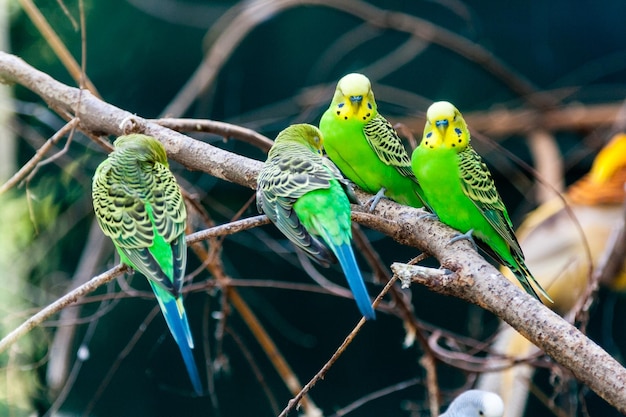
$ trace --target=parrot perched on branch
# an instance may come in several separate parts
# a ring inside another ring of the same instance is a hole
[[[169,169],[165,150],[162,144],[153,137],[140,134],[132,134],[117,138],[114,143],[115,150],[98,167],[93,178],[92,195],[96,218],[105,235],[111,238],[123,263],[140,272],[148,279],[170,330],[180,350],[195,392],[200,396],[203,391],[192,351],[194,345],[181,294],[185,272],[187,255],[185,232],[187,214],[182,195],[175,178]]]
[[[350,199],[354,202],[358,203],[347,182],[333,163],[322,155],[323,141],[322,134],[316,127],[306,124],[291,125],[279,133],[258,178],[257,195],[257,206],[260,212],[265,213],[268,217],[288,239],[313,259],[325,266],[339,260],[360,311],[366,319],[375,319],[375,313],[371,305],[369,296],[354,256],[351,244],[351,234]],[[328,247],[318,239],[320,237]]]
[[[426,198],[434,212],[442,222],[462,233],[455,239],[475,237],[482,248],[495,259],[510,269],[526,291],[541,301],[537,291],[546,299],[551,301],[544,289],[538,284],[524,262],[524,256],[516,238],[506,209],[492,179],[490,172],[480,157],[470,145],[470,133],[460,112],[449,102],[441,101],[432,104],[427,111],[427,118],[422,141],[412,154],[412,166],[415,174],[423,189]]]
[[[442,414],[438,417],[502,417],[504,414],[504,408],[502,400],[498,395],[491,392],[480,390],[468,390],[461,394],[452,401],[445,413]]]
[[[621,133],[615,136],[597,155],[589,173],[569,187],[564,195],[565,202],[557,197],[544,203],[528,215],[517,231],[517,236],[526,256],[526,263],[554,301],[549,307],[562,316],[567,314],[585,294],[592,266],[596,269],[606,255],[608,242],[623,218],[623,205],[626,195],[624,188],[626,181],[626,134]],[[534,371],[531,365],[519,364],[505,370],[481,375],[479,379],[479,387],[499,393],[504,400],[507,417],[522,417]],[[492,351],[513,359],[527,358],[539,350],[534,345],[509,326],[503,323],[492,346]],[[617,291],[622,291],[626,284],[626,261],[622,259],[616,275],[609,278],[604,284]],[[510,279],[509,271],[501,271]]]
[[[411,169],[411,160],[394,128],[377,110],[377,106],[369,79],[364,75],[357,73],[350,73],[339,80],[330,106],[322,116],[319,126],[325,139],[324,148],[328,156],[337,166],[345,176],[365,191],[376,195],[372,202],[370,210],[374,209],[380,198],[384,196],[401,204],[418,208],[424,206],[424,196],[421,188]]]

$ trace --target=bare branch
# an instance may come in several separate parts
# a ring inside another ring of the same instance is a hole
[[[475,252],[466,241],[448,245],[455,232],[438,222],[418,218],[425,211],[402,206],[389,201],[381,201],[374,214],[365,212],[359,207],[353,207],[353,220],[386,234],[402,244],[420,248],[435,256],[452,273],[421,280],[432,290],[454,296],[476,304],[499,316],[561,364],[571,370],[577,378],[622,412],[626,412],[626,371],[609,355],[567,322],[507,281],[498,271]],[[64,85],[27,65],[19,58],[0,52],[0,79],[20,83],[40,96],[62,114],[76,114],[80,118],[79,129],[94,133],[121,134],[120,122],[132,115],[128,112],[105,103],[85,91],[79,101],[79,90]],[[153,123],[137,118],[145,133],[155,136],[163,142],[170,157],[186,166],[246,187],[255,188],[261,162],[228,152],[185,136]],[[30,320],[24,329],[18,330],[23,334],[42,321],[42,311]],[[69,294],[58,302],[68,304],[74,301],[79,295]],[[4,340],[0,342],[0,352],[11,343]],[[111,271],[120,274],[123,269],[118,267]],[[17,338],[12,332],[12,341]]]
[[[215,39],[205,58],[177,96],[163,112],[163,116],[177,116],[183,114],[191,105],[196,98],[213,84],[223,66],[236,48],[254,28],[270,17],[295,7],[310,6],[321,6],[335,9],[354,16],[374,27],[407,33],[427,43],[432,43],[446,48],[475,63],[496,77],[534,107],[541,109],[555,106],[559,102],[548,93],[541,93],[527,80],[483,47],[453,32],[418,17],[403,13],[378,8],[368,3],[356,0],[346,0],[339,2],[331,0],[277,0],[269,2],[265,0],[253,0],[245,3],[244,7],[238,4],[217,23],[213,27],[207,38]]]
[[[222,136],[226,139],[233,138],[249,143],[261,149],[266,152],[271,148],[273,141],[265,136],[253,130],[243,127],[223,122],[211,120],[188,119],[172,118],[150,120],[164,127],[181,132],[187,132],[194,131],[211,133]]]
[[[279,415],[278,417],[286,417],[288,413],[296,407],[304,397],[317,382],[325,377],[326,374],[347,348],[352,342],[366,322],[365,318],[361,318],[357,324],[344,340],[343,342],[331,357],[320,370],[302,389],[294,398],[290,400],[287,406]],[[396,277],[392,277],[372,304],[374,308],[378,305],[396,281]]]
[[[109,282],[129,269],[125,266],[119,265],[93,278],[87,283],[81,286],[60,298],[37,313],[27,320],[21,325],[0,340],[0,353],[4,351],[32,329],[38,326],[47,319],[64,308],[73,304],[81,297],[93,291],[99,287]]]
[[[79,65],[69,51],[63,42],[34,3],[30,0],[20,0],[20,4],[33,23],[41,33],[62,63],[79,86],[83,84],[83,79],[86,86],[94,95],[98,95],[96,88],[86,76]]]
[[[25,164],[8,180],[0,188],[0,195],[13,187],[26,177],[30,172],[36,168],[45,155],[66,133],[74,128],[78,123],[78,119],[73,119],[64,126],[64,127],[55,133],[42,147],[38,149],[34,156]]]

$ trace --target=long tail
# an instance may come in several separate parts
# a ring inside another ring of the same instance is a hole
[[[513,256],[517,265],[507,265],[511,270],[527,293],[534,296],[537,300],[542,301],[535,289],[535,287],[544,298],[553,303],[552,299],[543,288],[537,280],[536,280],[527,267],[523,259],[519,259],[514,252]]]
[[[330,245],[330,246],[341,265],[360,312],[367,320],[371,319],[375,319],[375,313],[371,305],[370,299],[363,279],[357,264],[351,245],[348,243],[344,243],[340,245]]]
[[[194,389],[197,395],[202,395],[203,390],[198,371],[192,352],[194,345],[185,310],[182,301],[182,297],[175,298],[169,293],[151,281],[149,281],[155,294],[171,333],[177,343]]]

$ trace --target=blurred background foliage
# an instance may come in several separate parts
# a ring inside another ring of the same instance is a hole
[[[194,399],[179,354],[142,276],[119,280],[85,299],[71,317],[48,322],[0,357],[4,377],[0,378],[0,415],[24,416],[60,410],[58,415],[129,416],[214,416],[275,415],[292,397],[241,318],[224,307],[224,292],[209,286],[199,286],[185,298],[201,366],[221,364],[211,372],[213,395]],[[529,109],[527,100],[478,62],[447,48],[387,27],[370,25],[351,13],[307,2],[267,16],[242,39],[219,68],[214,82],[179,116],[219,120],[247,126],[270,137],[294,121],[316,123],[330,101],[336,80],[348,72],[363,71],[372,79],[382,115],[408,125],[418,139],[428,103],[443,99],[454,102],[471,123],[473,111]],[[348,4],[416,16],[485,49],[540,91],[548,91],[558,106],[612,104],[618,107],[626,92],[626,1],[605,1],[385,1]],[[115,264],[112,248],[100,241],[98,255],[91,252],[99,231],[91,229],[90,179],[97,165],[106,157],[103,149],[78,132],[60,158],[40,167],[27,183],[0,197],[0,268],[4,289],[0,294],[3,334],[77,284]],[[172,0],[84,1],[86,72],[104,100],[148,119],[162,114],[233,19],[253,2]],[[312,284],[292,248],[272,226],[224,238],[221,256],[225,272],[238,281],[240,294],[255,312],[303,384],[319,370],[359,319],[352,300],[310,292],[277,288],[272,282]],[[411,386],[371,401],[349,414],[356,416],[426,416],[424,369],[419,365],[420,347],[403,348],[404,324],[393,314],[379,314],[379,319],[367,325],[324,380],[311,391],[311,398],[327,415],[375,391],[408,380]],[[490,166],[516,226],[537,203],[533,176],[492,145],[496,141],[532,166],[527,129],[500,135],[477,135],[474,143]],[[36,96],[21,87],[12,88],[13,98],[2,103],[14,115],[4,128],[9,132],[0,139],[9,177],[65,123]],[[414,287],[410,291],[416,318],[437,327],[485,341],[497,328],[499,320],[479,308]],[[77,85],[23,10],[26,1],[0,2],[6,14],[5,48],[61,82]],[[226,223],[252,198],[254,192],[198,172],[190,172],[172,163],[182,186],[198,199],[216,224]],[[609,121],[583,129],[575,127],[551,132],[564,161],[564,183],[569,184],[587,171],[596,152],[621,125]],[[589,335],[620,360],[626,344],[620,324],[626,305],[621,295],[602,289],[591,315]],[[592,393],[553,369],[540,371],[534,381],[549,399],[556,386],[575,406],[577,415],[620,415]],[[37,2],[37,6],[79,63],[82,36],[69,17],[80,21],[77,1],[65,2]],[[66,340],[69,377],[53,388],[49,383],[53,335],[64,328],[73,328]],[[365,232],[385,264],[412,259],[419,251],[399,245],[376,232]],[[437,370],[444,400],[475,377],[441,364]],[[207,134],[191,134],[198,139],[256,159],[265,159],[262,151],[250,145]],[[554,409],[532,394],[526,416],[555,416]],[[78,276],[79,263],[94,256],[97,264],[89,276]],[[345,285],[339,268],[319,271],[334,282]],[[194,283],[209,283],[215,278],[200,268]],[[268,9],[283,1],[254,2]],[[191,255],[189,274],[201,264]],[[372,274],[361,257],[359,261],[371,283]],[[378,283],[369,285],[373,295],[383,287]],[[242,215],[257,214],[253,204]]]

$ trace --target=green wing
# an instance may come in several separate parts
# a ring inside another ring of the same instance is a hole
[[[122,154],[111,156],[100,165],[94,177],[93,188],[93,202],[98,221],[105,235],[109,236],[125,261],[131,266],[175,295],[179,294],[182,284],[186,260],[186,246],[184,240],[186,213],[183,199],[174,177],[166,166],[157,162],[143,161],[135,155]]]
[[[274,157],[266,162],[258,177],[257,198],[257,207],[259,211],[266,214],[285,236],[319,263],[326,266],[335,261],[335,257],[322,242],[307,232],[293,209],[294,204],[298,198],[311,191],[330,188],[330,180],[335,179],[332,171],[327,168],[323,157],[298,146],[283,145],[275,150]]]
[[[327,157],[323,157],[322,161],[324,165],[330,172],[332,177],[338,181],[347,196],[349,201],[354,204],[359,205],[361,204],[356,195],[354,191],[354,185],[351,181],[344,177],[340,169]]]
[[[417,182],[411,167],[411,160],[401,140],[392,125],[383,117],[379,113],[364,126],[363,131],[367,141],[378,157],[383,163],[389,166],[393,166],[401,175],[408,177]]]
[[[459,153],[459,169],[462,188],[465,194],[475,205],[495,230],[508,244],[513,252],[522,259],[524,259],[523,253],[515,236],[512,225],[505,206],[496,188],[490,173],[487,167],[477,152],[469,145],[465,150]]]

